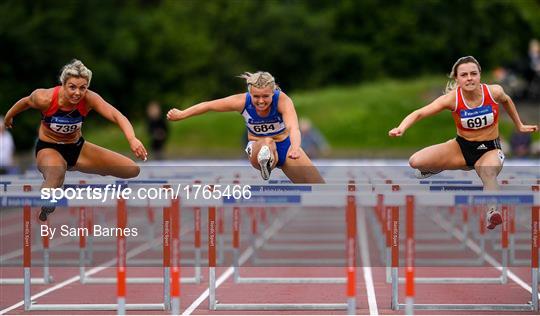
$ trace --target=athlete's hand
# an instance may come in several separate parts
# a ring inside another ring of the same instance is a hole
[[[399,137],[403,135],[405,131],[399,128],[394,128],[388,132],[388,135],[391,137]]]
[[[4,126],[7,128],[12,128],[13,126],[13,117],[6,115],[4,119]]]
[[[300,157],[300,153],[301,153],[299,148],[292,148],[292,146],[288,153],[288,158],[295,159],[299,159]]]
[[[147,152],[144,146],[141,141],[136,138],[134,138],[129,141],[130,147],[132,151],[135,155],[138,158],[144,161],[148,160],[147,159]]]
[[[170,110],[169,110],[167,114],[167,119],[171,121],[177,121],[183,119],[183,111],[175,108]]]
[[[530,133],[538,131],[538,125],[522,125],[519,127],[519,131],[523,133]]]

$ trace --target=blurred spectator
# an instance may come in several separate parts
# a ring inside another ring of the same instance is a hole
[[[508,65],[496,67],[493,73],[495,81],[502,86],[507,93],[515,100],[526,99],[530,101],[536,101],[540,100],[540,42],[536,39],[530,39],[527,55]]]
[[[524,99],[526,93],[527,87],[527,83],[521,78],[517,76],[515,72],[509,68],[500,66],[495,68],[493,73],[495,82],[502,86],[506,93],[512,98],[516,100]]]
[[[530,155],[531,151],[532,138],[530,133],[521,133],[515,129],[511,136],[510,142],[511,152],[513,157],[518,158],[522,158],[526,157]]]
[[[532,39],[529,43],[528,58],[528,66],[527,70],[525,74],[525,78],[527,81],[527,97],[532,100],[540,100],[540,42],[536,39]]]
[[[5,174],[10,173],[13,168],[13,157],[15,149],[13,139],[11,133],[5,128],[4,121],[4,117],[0,115],[0,174]]]
[[[531,149],[531,155],[535,157],[540,157],[540,140],[535,140],[537,141],[532,142]]]
[[[162,113],[160,104],[156,101],[152,101],[148,104],[147,111],[147,126],[151,141],[152,155],[154,159],[159,160],[163,159],[163,147],[168,137],[168,126],[166,121]]]
[[[301,134],[302,141],[301,142],[301,146],[308,156],[312,158],[316,158],[322,156],[328,155],[330,148],[326,140],[317,128],[313,126],[310,120],[306,118],[299,118],[299,127]]]

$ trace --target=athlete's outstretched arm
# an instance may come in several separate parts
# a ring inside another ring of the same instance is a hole
[[[414,111],[404,118],[398,127],[396,127],[389,131],[389,136],[393,137],[402,136],[408,128],[418,121],[426,117],[434,115],[446,109],[453,110],[453,106],[455,98],[454,94],[448,93],[438,98],[431,103],[419,109]]]
[[[520,132],[527,133],[538,131],[538,125],[524,125],[521,120],[517,111],[514,103],[510,97],[505,93],[503,88],[499,85],[491,85],[490,88],[493,93],[493,97],[498,103],[502,103],[506,111],[509,115],[517,128]]]
[[[20,113],[30,108],[37,109],[43,111],[48,107],[48,101],[46,94],[47,89],[36,89],[30,95],[23,98],[18,101],[10,108],[6,114],[4,119],[4,123],[7,128],[12,128],[13,124],[13,118]]]
[[[292,100],[285,93],[281,92],[280,96],[279,105],[279,112],[281,113],[286,126],[289,131],[289,135],[291,143],[291,147],[287,156],[292,159],[296,159],[300,158],[301,135],[299,127],[298,118]]]
[[[88,90],[86,98],[88,102],[89,107],[110,121],[118,125],[124,134],[129,143],[131,149],[135,156],[143,160],[147,160],[147,152],[141,141],[136,138],[135,133],[131,124],[127,118],[124,115],[95,92]]]
[[[171,121],[176,121],[185,119],[194,116],[203,114],[210,111],[221,112],[230,112],[235,111],[239,112],[243,109],[245,98],[245,94],[238,94],[227,97],[210,101],[200,103],[192,106],[184,110],[180,110],[176,108],[169,110],[167,114],[167,119]]]

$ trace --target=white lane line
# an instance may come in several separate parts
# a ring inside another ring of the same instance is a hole
[[[486,261],[492,265],[496,270],[502,271],[502,264],[500,263],[494,258],[488,254],[482,252],[478,244],[477,244],[469,238],[467,238],[466,245],[472,250],[479,255],[483,255]],[[449,232],[450,232],[455,236],[462,242],[464,238],[462,232],[452,227],[438,214],[433,217],[439,225]],[[527,291],[532,294],[532,290],[531,286],[524,281],[508,269],[507,268],[508,277]],[[540,299],[540,292],[538,296]]]
[[[370,259],[368,238],[367,233],[367,228],[365,214],[367,210],[361,207],[359,210],[358,222],[357,226],[360,250],[361,260],[363,268],[363,272],[368,298],[368,303],[369,307],[370,315],[378,315],[378,309],[372,274],[371,264]]]
[[[262,236],[258,237],[255,243],[255,248],[260,248],[264,243],[267,240],[284,226],[287,220],[284,221],[278,220],[263,233]],[[181,315],[191,315],[209,296],[209,289],[206,289]],[[232,275],[234,271],[233,266],[231,266],[216,280],[216,289],[223,283]],[[242,253],[239,259],[239,266],[241,266],[253,255],[254,251],[253,246],[250,246]],[[286,218],[289,219],[293,216]]]
[[[199,305],[207,299],[209,295],[209,289],[207,288],[186,310],[181,314],[184,315],[191,315],[195,309],[197,309]],[[216,288],[217,288],[226,280],[232,275],[233,271],[233,267],[230,267],[217,279],[216,284]]]
[[[77,281],[80,279],[80,276],[76,276],[45,290],[40,292],[39,293],[32,296],[31,297],[31,301],[33,301],[40,297],[41,297]],[[12,310],[24,305],[24,300],[23,300],[1,311],[0,310],[0,315],[4,314]],[[104,267],[97,267],[90,270],[86,273],[86,277],[94,274],[106,268],[106,266],[102,266]]]
[[[23,248],[20,249],[16,250],[15,250],[0,256],[0,262],[4,262],[11,259],[18,258],[23,256]],[[63,244],[73,241],[73,239],[67,238],[59,238],[61,239],[56,239],[51,242],[49,248],[53,248],[53,249]],[[43,245],[42,244],[36,245],[34,244],[31,248],[31,252],[36,252],[43,249]]]

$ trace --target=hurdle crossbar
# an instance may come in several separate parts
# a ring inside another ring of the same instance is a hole
[[[356,253],[356,197],[354,193],[354,184],[348,187],[350,192],[346,196],[342,193],[331,199],[329,194],[321,197],[321,194],[296,195],[276,196],[277,200],[266,195],[258,195],[254,198],[247,200],[240,200],[228,201],[232,204],[245,206],[264,205],[274,202],[281,205],[301,205],[305,206],[309,205],[314,206],[328,205],[333,206],[339,205],[346,206],[346,216],[348,220],[347,229],[347,297],[347,303],[327,304],[312,303],[308,304],[258,304],[218,303],[216,296],[215,258],[216,250],[215,232],[216,232],[216,206],[209,206],[208,219],[209,245],[209,309],[212,310],[347,310],[351,315],[356,313],[355,285]],[[275,228],[276,222],[270,228]],[[258,239],[262,242],[263,237]]]

